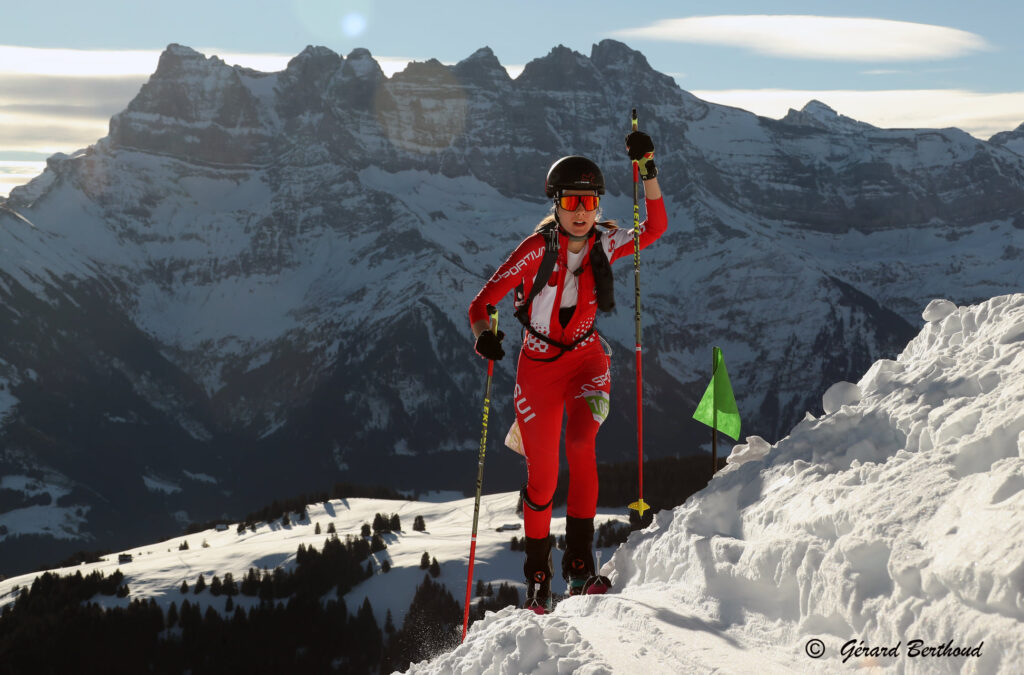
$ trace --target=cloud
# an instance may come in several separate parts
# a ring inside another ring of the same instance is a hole
[[[762,89],[758,90],[703,90],[690,92],[701,99],[744,109],[759,115],[776,119],[785,116],[790,108],[799,109],[812,99],[822,101],[841,114],[883,128],[938,128],[957,127],[984,141],[997,132],[1014,129],[1024,121],[1024,92],[985,93],[956,89],[856,91],[852,90],[790,90]]]
[[[619,37],[694,43],[744,48],[762,54],[778,57],[849,61],[908,61],[952,58],[976,51],[991,49],[986,41],[976,34],[948,27],[884,19],[795,15],[720,15],[660,20],[644,27],[615,31],[613,35]]]
[[[0,197],[8,196],[12,188],[28,183],[33,178],[41,173],[45,167],[45,161],[32,161],[0,160]]]
[[[156,70],[162,50],[91,50],[40,48],[0,45],[0,75],[56,76],[68,79],[85,78],[147,77]],[[234,52],[213,47],[195,49],[206,56],[217,56],[230,65],[238,65],[266,72],[282,71],[294,55],[271,53]]]
[[[0,73],[0,151],[41,153],[70,152],[89,145],[106,135],[110,117],[126,107],[128,103],[138,92],[146,77],[141,75],[87,76],[8,74]]]
[[[121,76],[128,75],[147,75],[155,70],[160,52],[151,50],[89,50],[38,48],[0,45],[0,73],[7,74],[38,75],[70,77]]]

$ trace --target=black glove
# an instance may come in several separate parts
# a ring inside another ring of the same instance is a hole
[[[640,177],[644,180],[651,179],[657,177],[657,169],[653,160],[654,150],[654,145],[650,136],[643,132],[638,131],[634,131],[625,137],[628,154],[630,159],[638,163]]]
[[[475,345],[475,351],[481,356],[490,360],[494,361],[502,359],[505,354],[501,342],[505,336],[504,332],[499,330],[496,336],[491,330],[486,330],[478,336]]]

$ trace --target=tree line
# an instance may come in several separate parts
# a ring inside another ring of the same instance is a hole
[[[182,582],[180,603],[172,601],[165,611],[153,600],[133,600],[124,607],[104,609],[95,601],[97,595],[129,597],[130,592],[119,569],[107,577],[99,570],[83,577],[80,571],[65,577],[47,572],[19,591],[17,599],[0,613],[0,671],[15,673],[120,672],[193,673],[247,672],[252,673],[308,672],[373,673],[407,669],[409,664],[438,654],[459,644],[463,609],[444,585],[432,579],[441,573],[430,568],[417,588],[401,628],[396,630],[389,611],[383,628],[378,625],[368,599],[350,616],[343,595],[374,573],[371,557],[373,542],[365,537],[339,538],[336,534],[326,539],[322,548],[299,545],[293,570],[252,568],[237,582],[230,573],[215,575],[209,583],[202,574],[191,584]],[[503,584],[495,594],[493,587],[478,585],[479,600],[471,613],[471,622],[508,605],[520,606],[517,588]],[[195,596],[206,594],[226,598],[223,612],[209,606],[203,611]],[[247,610],[234,601],[240,595],[259,599]]]

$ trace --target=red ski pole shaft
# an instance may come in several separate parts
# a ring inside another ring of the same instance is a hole
[[[461,641],[465,639],[468,629],[474,563],[477,540],[479,515],[486,448],[491,387],[494,369],[494,360],[488,360],[488,368],[484,399],[482,428],[478,461],[478,471],[476,484],[474,510],[471,541],[467,576],[464,618]],[[488,305],[488,311],[491,321],[490,329],[493,333],[498,334],[498,311],[492,306]]]
[[[638,461],[639,491],[639,497],[637,501],[629,505],[629,508],[638,511],[640,516],[650,507],[643,501],[643,417],[642,394],[642,353],[640,275],[640,238],[639,197],[639,163],[636,159],[632,161],[633,176],[634,266],[635,297],[636,363]],[[638,122],[637,109],[633,107],[631,119],[632,131],[638,131]]]

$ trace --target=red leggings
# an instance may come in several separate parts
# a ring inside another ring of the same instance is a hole
[[[578,348],[551,362],[534,361],[520,352],[514,398],[517,418],[528,468],[527,497],[533,504],[547,507],[538,511],[524,503],[525,534],[531,538],[547,537],[550,531],[551,509],[550,503],[556,487],[559,467],[559,446],[563,417],[567,415],[566,430],[566,453],[570,474],[567,514],[577,518],[594,518],[598,493],[595,447],[596,435],[609,410],[610,375],[610,360],[604,351],[600,340],[594,340],[589,344]]]

